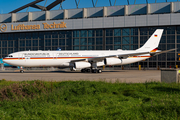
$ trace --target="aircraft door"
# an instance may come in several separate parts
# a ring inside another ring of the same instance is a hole
[[[18,54],[18,58],[19,60],[23,60],[23,54]]]
[[[56,60],[57,60],[58,54],[56,53],[53,54],[53,59]]]
[[[25,60],[29,60],[30,58],[31,57],[27,56],[26,55]]]

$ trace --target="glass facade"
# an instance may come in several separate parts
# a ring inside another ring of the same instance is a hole
[[[133,50],[137,49],[142,46],[153,33],[158,28],[164,29],[163,35],[159,46],[159,50],[168,50],[174,48],[180,48],[180,30],[180,26],[169,26],[165,27],[154,27],[132,28],[125,28],[103,29],[82,30],[66,31],[61,31],[39,32],[13,33],[0,33],[0,58],[6,57],[10,53],[19,51],[32,50],[55,50],[59,47],[63,50],[115,50],[119,49],[128,50]],[[176,65],[180,66],[180,55],[177,54],[180,53],[180,49],[178,49],[175,51],[158,55],[144,61],[137,63],[126,65],[130,68],[137,68],[139,64],[144,68],[148,68],[148,69],[160,67],[162,68],[169,67],[175,67]]]

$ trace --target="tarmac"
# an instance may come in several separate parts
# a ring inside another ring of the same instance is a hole
[[[4,71],[0,71],[0,80],[4,79],[10,81],[22,81],[33,80],[52,81],[75,81],[80,80],[99,81],[105,81],[115,83],[113,82],[132,83],[140,83],[151,82],[155,81],[156,82],[160,82],[161,76],[161,71],[159,70],[117,70],[106,70],[101,73],[82,73],[79,71],[74,72],[68,71],[61,71],[63,70],[57,71],[53,71],[35,70],[27,70],[23,73],[20,73],[19,70],[6,70]]]

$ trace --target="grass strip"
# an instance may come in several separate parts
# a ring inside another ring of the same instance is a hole
[[[180,91],[179,84],[174,83],[170,84],[153,82],[147,83],[128,84],[124,83],[113,83],[89,81],[82,80],[82,81],[51,82],[39,81],[38,80],[32,81],[14,82],[2,80],[0,82],[0,118],[3,119],[167,119],[180,119]]]

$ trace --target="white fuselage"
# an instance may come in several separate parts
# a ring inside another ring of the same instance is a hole
[[[3,61],[8,64],[15,66],[32,67],[48,67],[52,66],[65,67],[72,67],[73,65],[71,63],[72,60],[85,59],[97,57],[107,56],[121,54],[135,53],[137,51],[133,50],[132,51],[128,50],[129,51],[119,50],[107,51],[103,50],[105,51],[25,51],[13,53],[8,55],[8,57],[4,58]],[[113,57],[114,58],[105,58],[109,61],[106,65],[104,62],[104,60],[100,61],[97,62],[97,66],[110,65],[121,65],[133,63],[147,59],[152,56],[148,55],[150,54],[144,54],[146,55],[135,56],[131,56],[125,59],[121,59]]]
[[[163,31],[163,29],[157,29],[151,36],[145,44],[140,48],[136,50],[115,50],[111,51],[106,50],[92,51],[25,51],[13,53],[8,55],[8,57],[4,58],[3,61],[8,64],[16,66],[29,67],[49,67],[53,66],[62,67],[71,67],[72,70],[77,69],[91,68],[95,73],[96,71],[98,66],[111,65],[123,65],[133,63],[144,60],[149,58],[157,52],[157,48],[159,44]],[[98,71],[101,72],[101,70]]]

